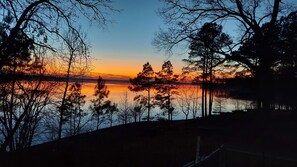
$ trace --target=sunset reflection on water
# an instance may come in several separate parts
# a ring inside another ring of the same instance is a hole
[[[106,84],[107,88],[110,92],[108,99],[113,101],[117,103],[118,102],[120,101],[121,97],[127,91],[129,95],[128,99],[129,98],[133,98],[132,95],[134,94],[136,94],[128,90],[129,83],[124,83],[126,82],[120,83],[109,83],[107,82]],[[88,83],[84,83],[82,87],[82,94],[86,95],[86,98],[88,104],[88,101],[95,98],[94,94],[95,90],[96,83],[95,82],[92,82]]]
[[[128,96],[128,100],[131,105],[133,103],[133,99],[137,94],[137,93],[135,92],[131,92],[128,88],[129,84],[128,82],[124,82],[114,83],[106,82],[106,85],[110,93],[107,99],[112,101],[120,105],[121,102],[124,97],[124,93],[127,92]],[[230,112],[233,110],[237,110],[249,108],[251,105],[251,101],[245,100],[233,99],[226,96],[221,97],[221,94],[215,93],[213,104],[213,109],[215,113],[219,101],[221,106],[222,104],[222,112]],[[173,119],[184,119],[184,115],[180,112],[179,104],[178,103],[178,99],[183,92],[187,92],[190,93],[196,92],[199,108],[198,106],[199,111],[197,113],[199,117],[201,115],[200,111],[200,107],[202,90],[201,90],[200,86],[198,86],[186,84],[187,85],[178,85],[178,89],[177,90],[179,95],[174,95],[173,105],[175,108],[176,113],[174,117],[176,117]],[[91,100],[95,98],[94,94],[94,90],[96,83],[97,82],[90,82],[88,83],[83,83],[82,90],[82,94],[87,96],[86,97],[86,103],[84,107],[86,108],[91,104]],[[157,113],[162,111],[157,107],[156,106],[153,110],[153,112]],[[138,92],[139,95],[139,93],[145,94],[146,96],[146,92]],[[152,91],[152,96],[154,95],[154,91]]]

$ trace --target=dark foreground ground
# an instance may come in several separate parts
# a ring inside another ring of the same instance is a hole
[[[264,166],[268,167],[273,166],[285,167],[290,166],[297,166],[297,112],[275,112],[261,113],[257,112],[225,114],[203,119],[185,121],[163,122],[146,122],[130,124],[101,130],[94,132],[79,135],[74,137],[66,138],[59,142],[52,142],[34,146],[26,150],[3,155],[0,155],[0,166],[29,166],[33,167],[41,166],[45,167],[50,166],[69,166],[73,167],[90,166],[111,167],[118,166],[141,167],[168,166],[172,167],[177,166],[184,166],[195,159],[197,142],[197,137],[200,136],[200,154],[204,158],[222,145],[221,149],[212,156],[200,164],[200,166],[239,166],[243,167],[248,166]]]

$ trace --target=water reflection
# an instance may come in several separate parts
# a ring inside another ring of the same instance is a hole
[[[178,85],[178,94],[174,95],[173,104],[174,109],[173,114],[173,119],[176,120],[186,119],[186,115],[190,119],[200,117],[202,116],[201,109],[201,101],[202,91],[200,85],[192,85],[186,84],[184,85]],[[213,101],[212,114],[218,114],[222,113],[242,110],[255,109],[256,105],[255,100],[251,99],[252,96],[243,96],[233,91],[221,89],[215,89],[213,93],[214,95]],[[107,87],[110,92],[108,99],[118,104],[118,107],[123,111],[123,99],[127,93],[127,100],[130,107],[129,113],[133,109],[133,105],[135,105],[133,98],[138,94],[128,90],[129,82],[124,83],[122,82],[116,83],[107,81],[106,83]],[[50,123],[49,125],[47,122],[41,122],[45,125],[42,127],[48,127],[52,128],[43,133],[36,138],[35,143],[40,143],[46,141],[52,140],[56,138],[56,131],[55,126],[56,120],[53,119],[58,116],[54,111],[53,114],[44,119]],[[95,99],[94,90],[96,83],[89,82],[85,83],[82,83],[82,94],[86,96],[86,103],[83,107],[83,109],[90,113],[91,111],[89,108],[92,99]],[[182,94],[186,94],[191,97],[189,101],[193,100],[197,103],[190,103],[190,108],[189,112],[183,112],[184,110],[180,104],[180,98]],[[151,120],[155,120],[166,119],[167,115],[158,107],[155,106],[151,111],[152,115]],[[83,131],[90,131],[94,130],[95,123],[90,114],[84,119],[89,123],[85,126]],[[118,125],[123,123],[123,120],[121,118],[121,112],[117,112],[112,116],[113,126]],[[60,83],[55,90],[57,94],[56,100],[58,101],[63,91],[58,92],[63,89],[63,83]],[[110,126],[108,115],[103,115],[107,121],[100,125],[100,128],[104,128]],[[147,112],[147,108],[143,108],[141,115],[142,119],[137,119],[137,121],[141,120],[144,121],[146,120]],[[125,120],[126,123],[134,122],[132,113],[128,119],[129,120]],[[196,107],[196,111],[194,113],[192,105]],[[155,91],[152,91],[152,96],[154,96]],[[56,109],[53,107],[49,107],[53,110]],[[67,123],[64,128],[67,130]],[[145,95],[146,95],[146,92],[141,92]],[[277,105],[281,108],[282,105]]]
[[[106,83],[108,90],[110,90],[109,98],[107,98],[116,102],[119,102],[121,95],[123,95],[124,92],[129,91],[128,89],[129,83],[122,82],[118,83],[112,83],[106,82]],[[90,82],[88,83],[83,83],[82,92],[82,94],[86,95],[86,99],[88,104],[89,104],[90,100],[94,98],[94,90],[96,83]],[[136,93],[130,92],[129,93],[129,97],[135,94]]]
[[[19,98],[16,104],[21,103],[24,105],[32,106],[30,98],[26,96],[31,94],[38,99],[41,92],[47,93],[46,96],[42,96],[45,102],[47,102],[46,105],[41,105],[41,111],[34,115],[39,118],[41,118],[33,122],[37,125],[33,135],[32,144],[35,144],[53,140],[57,138],[57,128],[59,124],[60,116],[57,108],[61,102],[61,100],[65,83],[61,82],[47,81],[43,81],[41,85],[45,85],[46,91],[41,91],[42,87],[34,89],[34,85],[38,85],[36,81],[18,81],[14,89],[11,87],[10,83],[2,84],[3,90],[13,90],[15,97]],[[128,123],[141,120],[138,116],[140,115],[146,121],[147,111],[145,106],[139,115],[135,115],[135,103],[132,98],[139,94],[128,90],[129,83],[125,83],[105,82],[110,92],[108,100],[118,104],[119,111],[110,117],[105,112],[102,116],[102,119],[108,120],[99,128],[107,127],[124,123]],[[185,119],[187,115],[189,120],[190,119],[201,116],[201,97],[202,91],[199,85],[178,85],[178,94],[174,94],[174,97],[172,101],[174,110],[173,111],[173,119],[176,120]],[[229,112],[233,110],[240,110],[250,108],[252,108],[252,100],[243,100],[232,98],[231,99],[228,93],[218,90],[214,94],[213,113],[217,114],[221,112]],[[83,121],[81,132],[91,131],[94,130],[95,125],[94,118],[93,118],[89,107],[92,99],[95,99],[94,92],[96,82],[86,82],[82,84],[82,89],[81,91],[82,95],[86,95],[85,102],[83,108],[88,114],[82,118],[82,123]],[[157,106],[151,109],[151,120],[167,119],[167,117],[161,109]],[[73,121],[65,121],[63,125],[63,137],[71,135],[71,126],[76,123],[73,118]],[[190,97],[185,102],[191,102],[188,111],[182,109],[188,103],[179,103],[182,94],[186,94]],[[12,108],[19,113],[24,113],[30,115],[31,113],[25,111],[25,107],[16,105]],[[129,118],[127,120],[124,114],[125,107],[124,98],[126,98],[128,109]],[[5,136],[0,134],[0,135],[0,142]],[[113,124],[109,124],[110,118],[112,118]],[[152,97],[156,93],[152,90]],[[4,111],[10,111],[3,108],[6,106],[2,106]],[[0,129],[5,126],[0,125]],[[3,96],[4,97],[8,98],[11,96]],[[39,103],[35,106],[40,107]],[[141,92],[145,95],[147,92]],[[9,102],[9,98],[5,101]],[[120,118],[124,115],[124,119]],[[31,111],[36,111],[32,109]]]
[[[231,98],[228,92],[226,91],[215,90],[214,94],[213,113],[216,114],[220,112],[230,112],[234,110],[241,110],[250,109],[254,108],[253,101],[251,100],[246,100]],[[178,85],[178,95],[175,95],[173,103],[175,108],[174,113],[174,119],[177,120],[181,119],[185,119],[185,115],[181,111],[181,106],[178,104],[178,100],[182,93],[180,92],[188,92],[197,91],[197,93],[198,111],[196,117],[200,117],[201,115],[200,107],[201,99],[201,95],[202,91],[200,86],[194,85],[184,84],[186,85]],[[128,92],[128,101],[132,106],[134,96],[138,94],[128,90],[129,83],[122,82],[120,83],[115,83],[105,82],[110,92],[108,99],[116,103],[120,103],[122,97],[124,96],[125,92]],[[94,95],[94,90],[96,83],[90,83],[84,83],[82,89],[82,94],[86,95],[86,102],[85,109],[88,109],[91,100],[95,98]],[[152,110],[155,117],[163,117],[162,111],[158,107],[156,107]],[[190,114],[189,119],[193,118],[192,114]]]
[[[41,119],[36,120],[35,131],[32,131],[33,139],[32,144],[42,143],[43,142],[53,140],[57,138],[57,126],[59,122],[60,115],[57,111],[57,107],[60,103],[65,82],[44,81],[36,88],[38,81],[18,81],[16,85],[14,82],[14,89],[9,82],[1,84],[2,96],[2,102],[7,102],[9,105],[11,94],[13,94],[8,91],[12,91],[15,96],[15,104],[23,104],[21,105],[11,105],[14,110],[18,113],[17,117],[22,113],[30,115],[31,114]],[[146,120],[147,113],[147,109],[144,107],[139,114],[135,112],[135,103],[132,99],[138,94],[128,90],[129,82],[105,82],[110,92],[108,99],[117,104],[120,110],[111,116],[105,113],[101,115],[105,122],[100,128],[112,126],[124,123],[128,123],[141,120]],[[186,84],[182,85],[178,85],[178,94],[174,94],[173,102],[173,119],[175,120],[196,118],[197,117],[201,117],[201,111],[202,91],[200,85],[193,85]],[[251,93],[245,91],[240,92],[232,90],[222,89],[215,89],[213,93],[214,95],[213,101],[212,114],[219,114],[225,112],[231,112],[235,110],[240,110],[255,109],[256,104]],[[85,101],[86,102],[82,109],[89,114],[82,118],[84,123],[81,132],[92,131],[95,124],[89,107],[92,99],[95,99],[94,92],[96,82],[86,82],[82,84],[82,95],[86,95]],[[159,107],[154,107],[151,111],[152,115],[151,120],[155,120],[166,119],[167,117]],[[273,104],[275,109],[293,109],[294,105],[291,106],[279,100]],[[63,131],[64,137],[68,136],[71,122],[66,120]],[[2,112],[0,116],[7,116],[10,110],[4,105],[2,105]],[[128,109],[128,119],[123,115],[125,108],[124,98],[126,98]],[[32,104],[32,98],[39,99],[41,98],[41,101],[36,101],[35,108]],[[4,139],[5,135],[0,135],[0,141]],[[25,109],[32,106],[33,108],[30,111]],[[0,124],[0,128],[4,129],[4,124]],[[35,112],[36,107],[39,108],[38,113]],[[180,98],[184,95],[185,102]],[[156,93],[152,90],[152,97]],[[15,120],[12,116],[11,122]],[[10,94],[3,94],[5,91]],[[25,125],[27,120],[23,120]],[[114,123],[109,123],[111,119]],[[141,92],[145,95],[146,95],[146,92]],[[42,103],[46,101],[46,105]],[[292,98],[291,101],[296,99]]]

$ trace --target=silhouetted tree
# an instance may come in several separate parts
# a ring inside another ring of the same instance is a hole
[[[217,112],[222,113],[222,111],[225,107],[224,103],[224,99],[219,97],[217,97],[215,101],[216,105],[215,106],[215,110],[216,108]]]
[[[187,120],[190,113],[192,113],[192,118],[195,119],[197,115],[198,109],[198,90],[197,86],[186,86],[181,88],[180,87],[179,95],[177,99],[179,106],[182,112],[185,116],[186,121]]]
[[[8,70],[12,68],[12,72],[10,72],[10,76],[5,79],[1,81],[0,102],[0,124],[1,128],[0,132],[1,144],[0,151],[13,151],[17,149],[22,149],[31,146],[33,139],[37,132],[38,127],[41,120],[42,113],[46,111],[48,105],[52,102],[51,95],[52,87],[54,86],[54,82],[50,83],[42,80],[43,72],[44,74],[43,66],[38,66],[38,67],[32,64],[38,64],[31,61],[21,66],[15,66],[8,69],[8,66],[4,67]],[[24,71],[33,73],[39,71],[38,75],[42,75],[34,79],[28,77],[25,81],[17,77],[24,76],[19,73]]]
[[[42,141],[44,141],[44,142],[56,140],[58,137],[59,117],[60,116],[58,112],[57,114],[57,108],[56,110],[57,105],[56,103],[52,103],[47,108],[46,112],[43,112],[42,115],[42,121],[40,126],[42,127],[41,129]],[[56,86],[61,86],[59,82]]]
[[[82,39],[81,36],[80,31],[78,31],[80,22],[77,21],[79,17],[83,17],[87,19],[91,22],[98,23],[98,25],[103,26],[109,21],[106,16],[108,11],[117,11],[112,7],[112,3],[110,0],[98,1],[76,1],[78,0],[63,1],[33,0],[34,1],[12,0],[0,1],[0,8],[1,12],[0,19],[6,22],[1,28],[0,33],[5,36],[0,44],[0,71],[2,71],[4,66],[8,65],[14,58],[24,60],[29,58],[29,54],[25,54],[29,46],[23,42],[26,41],[31,41],[31,45],[37,46],[54,52],[57,52],[60,45],[56,43],[61,42],[65,39],[63,34],[65,29],[68,29]]]
[[[143,65],[143,70],[137,74],[137,77],[130,79],[131,86],[127,87],[129,88],[129,90],[137,92],[145,91],[147,92],[147,96],[139,95],[134,98],[134,100],[139,101],[139,102],[147,107],[148,111],[147,121],[150,121],[150,113],[152,105],[151,104],[151,90],[153,87],[154,82],[153,81],[154,73],[153,69],[149,63],[148,61],[147,63]]]
[[[163,0],[165,7],[160,10],[160,14],[170,26],[166,32],[162,30],[158,33],[154,43],[159,49],[165,49],[165,51],[170,53],[175,45],[186,41],[192,38],[192,34],[200,30],[199,26],[207,22],[216,22],[225,21],[230,24],[236,22],[240,29],[236,35],[236,41],[233,41],[233,45],[224,51],[220,50],[213,50],[217,53],[224,55],[224,59],[237,63],[250,70],[254,75],[257,81],[259,95],[258,95],[263,103],[258,106],[261,108],[268,109],[269,103],[265,102],[266,94],[270,92],[267,86],[273,75],[273,68],[277,55],[273,46],[277,22],[281,16],[285,16],[292,11],[286,6],[295,6],[292,4],[287,4],[291,2],[281,2],[281,0],[274,0],[273,2],[253,0],[249,1],[233,0],[235,1],[225,1],[221,0],[217,1],[200,0],[191,2],[180,0]],[[254,47],[252,59],[241,52],[236,52],[240,46],[251,40],[252,39]]]
[[[297,26],[297,17],[296,12],[292,12],[287,16],[282,16],[279,20],[275,21],[275,24],[272,29],[270,23],[266,23],[261,25],[260,29],[262,33],[262,37],[266,44],[259,44],[259,37],[255,34],[251,35],[251,37],[245,41],[243,43],[237,51],[232,54],[240,58],[250,62],[249,68],[250,68],[254,76],[255,76],[256,82],[259,85],[256,90],[258,93],[258,108],[270,109],[272,100],[275,92],[270,89],[281,88],[284,86],[272,84],[274,79],[296,79],[296,49],[296,44],[297,40],[296,35],[296,28],[292,28]],[[284,85],[290,86],[290,83],[282,84]],[[262,54],[256,54],[260,52],[260,50]]]
[[[19,31],[14,34],[14,38],[11,38],[11,25],[14,24],[13,15],[8,12],[0,16],[1,20],[0,27],[0,63],[1,93],[0,115],[1,137],[2,138],[1,143],[0,151],[11,151],[28,147],[30,146],[38,128],[41,118],[42,113],[50,102],[49,95],[51,91],[50,86],[53,86],[49,83],[46,83],[42,81],[45,71],[45,64],[42,55],[44,55],[44,51],[38,46],[34,46],[34,42],[32,39],[28,38],[24,31]],[[28,73],[33,75],[31,77]]]
[[[190,51],[188,59],[182,60],[187,63],[190,71],[201,71],[202,85],[202,116],[211,115],[212,111],[213,95],[213,91],[214,71],[217,66],[221,64],[225,61],[224,55],[218,53],[225,49],[223,48],[228,48],[232,43],[229,36],[222,32],[222,26],[215,23],[205,23],[198,32],[198,33],[191,38]],[[209,102],[208,103],[208,115],[207,112],[207,93],[209,94],[208,97]]]
[[[297,32],[296,28],[297,24],[297,11],[291,13],[286,17],[282,17],[278,23],[278,24],[280,28],[278,37],[280,42],[275,43],[276,51],[279,51],[278,52],[282,58],[278,64],[277,65],[277,69],[278,74],[281,78],[296,79],[297,69],[297,39]]]
[[[18,148],[28,145],[28,141],[31,141],[27,138],[20,142],[21,143],[17,143],[16,138],[18,131],[22,126],[24,120],[30,111],[27,104],[20,104],[20,101],[24,98],[23,94],[27,93],[24,88],[23,90],[18,86],[23,86],[19,78],[29,67],[33,61],[31,52],[34,50],[33,45],[33,41],[28,39],[22,31],[17,34],[15,34],[14,43],[9,45],[5,45],[5,42],[9,40],[9,31],[10,25],[13,22],[11,14],[3,14],[0,26],[0,62],[0,66],[1,88],[1,93],[0,91],[1,99],[0,119],[1,123],[1,134],[3,138],[1,142],[1,146],[0,151],[12,151]],[[25,110],[20,109],[19,114],[18,113],[17,108],[20,108],[20,105],[26,106]],[[27,131],[29,129],[25,128],[24,129],[27,133],[32,133]],[[32,97],[36,97],[34,92]],[[35,88],[33,87],[33,92]],[[21,136],[26,137],[21,134]]]
[[[80,40],[84,48],[88,48],[83,35],[79,29],[79,22],[75,21],[82,15],[91,21],[97,22],[100,25],[105,25],[108,21],[104,12],[111,11],[116,11],[111,6],[111,1],[107,0],[98,2],[92,1],[76,1],[72,0],[67,2],[61,1],[36,0],[32,1],[11,0],[0,1],[0,12],[1,10],[0,20],[0,80],[6,82],[1,84],[2,91],[1,94],[1,106],[0,113],[1,129],[1,133],[4,137],[1,143],[0,151],[10,151],[29,146],[35,133],[35,130],[40,119],[39,114],[47,107],[39,107],[48,105],[48,93],[53,89],[43,90],[42,76],[45,72],[44,67],[45,66],[43,57],[50,55],[49,51],[60,55],[61,45],[63,43],[70,46],[72,41],[69,42],[67,35],[65,36],[64,31],[67,30]],[[37,80],[36,83],[32,81],[21,81],[20,77],[27,79],[32,75]],[[59,126],[59,139],[61,136],[62,126]],[[64,110],[64,105],[60,105],[61,112]],[[32,85],[24,84],[28,82]],[[15,139],[17,135],[20,139]],[[23,75],[24,73],[31,75]],[[64,95],[63,102],[66,96]],[[38,70],[31,70],[34,68]]]
[[[21,31],[16,34],[15,33],[14,39],[10,39],[9,36],[10,36],[11,24],[13,24],[13,17],[11,13],[6,14],[8,15],[2,15],[2,20],[0,23],[0,72],[6,72],[11,71],[13,68],[17,68],[17,66],[23,66],[27,64],[32,58],[31,52],[33,52],[34,48],[34,42],[33,40],[28,38],[26,34],[22,31]]]
[[[65,106],[66,106],[65,118],[64,118],[69,124],[69,135],[71,135],[71,136],[79,134],[88,121],[84,120],[85,116],[87,116],[87,112],[82,109],[82,108],[86,101],[85,102],[85,98],[86,96],[81,94],[81,90],[82,86],[81,84],[76,82],[71,85],[69,89],[70,93],[66,98]]]
[[[140,123],[144,110],[145,110],[145,106],[141,103],[136,101],[130,109],[131,116],[133,117],[134,121],[135,122],[139,121]]]
[[[272,30],[270,24],[266,23],[261,26],[260,29],[263,34],[263,38],[268,40],[270,44],[263,44],[266,48],[258,48],[260,44],[258,43],[259,37],[254,34],[247,40],[246,40],[235,54],[236,56],[240,57],[244,57],[251,62],[250,66],[256,78],[261,76],[263,72],[265,72],[270,79],[272,76],[274,71],[281,62],[288,60],[286,56],[293,54],[291,53],[288,54],[288,50],[284,49],[284,45],[290,45],[292,41],[287,41],[286,37],[281,33],[289,29],[282,27],[282,23],[286,19],[282,19],[275,22],[274,28]],[[267,56],[257,54],[256,52],[260,50],[260,51],[264,52],[264,49],[269,49],[269,51],[264,55],[269,54],[269,57]],[[267,70],[268,71],[262,71],[262,68],[267,68]]]
[[[87,60],[88,62],[89,56],[88,51],[88,47],[86,47],[84,42],[79,35],[75,33],[70,31],[66,33],[64,40],[64,45],[64,49],[66,53],[61,53],[60,58],[63,64],[66,68],[66,72],[65,77],[66,79],[65,84],[65,88],[61,99],[61,103],[59,107],[58,106],[58,111],[60,115],[59,122],[58,138],[61,139],[63,130],[62,127],[64,123],[63,121],[64,119],[64,113],[66,109],[65,103],[67,95],[68,88],[69,86],[69,81],[72,73],[73,78],[75,75],[82,75],[88,67]]]
[[[107,120],[108,120],[110,124],[110,128],[111,127],[113,126],[113,122],[114,118],[113,117],[116,112],[118,112],[118,108],[116,103],[112,103],[110,100],[106,100],[104,105],[107,106],[106,109],[106,113],[105,113],[107,116]]]
[[[156,73],[155,84],[155,88],[157,91],[155,98],[156,102],[157,105],[160,106],[161,109],[165,109],[168,115],[168,120],[172,120],[172,117],[174,108],[172,104],[173,96],[175,94],[177,94],[177,90],[176,92],[177,87],[176,83],[177,81],[178,75],[174,75],[173,68],[173,67],[170,61],[165,61],[162,66],[162,69],[158,72]]]
[[[133,98],[134,102],[134,105],[133,110],[134,114],[138,114],[139,116],[139,120],[140,122],[142,115],[143,117],[144,112],[148,105],[148,97],[144,95],[140,94],[141,95],[137,95]],[[151,104],[150,104],[152,109],[154,106],[154,104],[153,97],[150,97]],[[150,120],[152,117],[153,116],[150,116]],[[145,119],[147,120],[147,118],[142,118]],[[138,113],[139,112],[141,113]]]
[[[121,124],[126,124],[130,122],[131,120],[131,115],[130,110],[131,112],[131,107],[129,103],[128,93],[126,90],[120,98],[119,107],[118,119]]]
[[[180,108],[182,112],[185,116],[185,120],[188,120],[188,116],[190,112],[191,100],[188,94],[185,90],[184,90],[180,91],[180,92],[179,96],[177,100]]]
[[[91,100],[92,104],[90,107],[93,113],[91,114],[96,118],[97,126],[96,124],[96,128],[98,131],[100,124],[103,122],[100,119],[101,116],[104,115],[104,110],[110,107],[110,103],[112,103],[108,100],[104,100],[109,97],[108,96],[110,92],[107,88],[107,87],[104,80],[101,76],[99,76],[97,81],[97,85],[95,87],[95,91],[94,96],[97,98],[93,100]]]

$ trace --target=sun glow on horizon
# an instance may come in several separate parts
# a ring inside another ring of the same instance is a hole
[[[98,59],[96,55],[96,59],[91,62],[92,66],[91,67],[91,74],[92,76],[100,74],[109,74],[121,76],[126,76],[130,78],[136,77],[138,73],[142,71],[143,65],[144,64],[148,62],[151,64],[155,72],[160,71],[163,63],[163,62],[167,60],[166,57],[167,56],[159,55],[156,58],[156,55],[150,56],[144,55],[146,56],[140,56],[132,58],[126,58],[129,56],[124,55],[120,56],[104,56],[104,58],[100,58]],[[180,74],[181,70],[184,65],[180,57],[174,57],[170,58],[171,63],[172,62],[174,69],[175,74]]]

